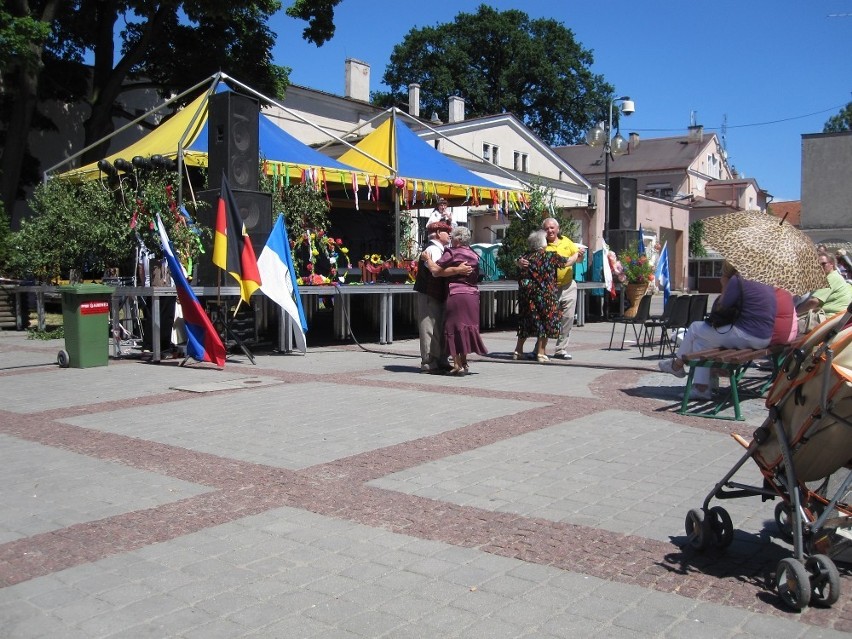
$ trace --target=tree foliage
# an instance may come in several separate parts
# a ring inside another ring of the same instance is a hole
[[[529,236],[533,231],[540,230],[544,219],[551,217],[555,218],[559,223],[561,235],[574,237],[579,229],[577,222],[573,219],[562,216],[553,206],[553,189],[537,184],[532,184],[528,192],[529,202],[529,208],[514,214],[508,227],[496,260],[498,268],[503,272],[508,279],[517,279],[519,273],[516,261],[519,257],[529,252],[527,241]]]
[[[550,145],[575,143],[606,112],[613,88],[590,70],[594,55],[575,40],[573,32],[561,23],[551,19],[531,19],[522,11],[513,9],[502,12],[481,4],[475,13],[459,13],[453,22],[409,31],[402,43],[395,46],[382,80],[392,90],[388,94],[374,94],[374,100],[384,105],[407,104],[408,84],[420,83],[421,108],[424,113],[444,112],[448,96],[457,95],[464,98],[468,115],[473,117],[511,112]]]
[[[690,257],[698,258],[707,256],[707,252],[704,243],[704,222],[701,220],[697,220],[689,225],[689,244],[688,248]]]
[[[128,260],[134,247],[127,216],[117,204],[112,193],[99,182],[90,182],[79,185],[60,180],[51,180],[36,187],[30,204],[36,214],[32,219],[24,220],[20,230],[11,234],[9,241],[9,265],[11,273],[20,277],[34,277],[37,281],[50,282],[74,269],[80,273],[89,272],[102,274],[106,266],[114,266]]]
[[[288,16],[305,20],[310,24],[303,31],[303,37],[306,41],[311,42],[320,46],[333,37],[335,31],[334,18],[334,9],[342,0],[296,0],[286,11]]]
[[[849,102],[846,106],[839,111],[839,113],[833,116],[825,123],[823,131],[825,133],[838,132],[843,132],[852,130],[852,102]]]
[[[275,65],[270,57],[276,36],[267,26],[267,19],[281,8],[279,0],[76,0],[11,0],[0,15],[0,42],[12,52],[0,67],[0,141],[3,145],[0,197],[7,205],[20,196],[20,184],[33,183],[37,176],[35,170],[22,175],[21,167],[28,154],[26,139],[31,128],[53,128],[37,110],[38,102],[51,99],[85,103],[91,112],[84,125],[86,147],[112,132],[114,115],[127,115],[121,96],[127,91],[140,88],[157,89],[164,95],[190,86],[219,71],[250,80],[254,87],[265,93],[282,96],[290,69]],[[102,157],[104,149],[94,148],[82,160],[88,161]]]

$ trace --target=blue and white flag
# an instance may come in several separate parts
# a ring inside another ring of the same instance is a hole
[[[282,308],[290,317],[294,335],[298,349],[303,353],[307,352],[305,334],[308,329],[298,289],[287,235],[283,215],[279,214],[268,240],[257,261],[262,283],[260,288],[263,293]]]
[[[655,274],[656,284],[658,289],[663,291],[664,297],[664,304],[668,301],[670,294],[670,277],[668,253],[666,241],[661,251],[657,261]]]

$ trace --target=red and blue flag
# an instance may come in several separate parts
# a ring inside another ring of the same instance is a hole
[[[185,323],[187,335],[186,354],[200,362],[210,362],[221,368],[225,366],[226,350],[219,336],[190,286],[187,280],[182,267],[177,259],[161,218],[158,213],[157,223],[164,252],[175,286]]]

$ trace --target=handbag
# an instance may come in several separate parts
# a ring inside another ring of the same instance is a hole
[[[712,309],[705,321],[714,328],[718,328],[733,325],[737,320],[742,312],[743,294],[742,282],[738,280],[739,290],[739,297],[737,302],[734,306],[717,308]]]

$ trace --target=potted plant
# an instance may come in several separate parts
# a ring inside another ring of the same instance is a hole
[[[633,316],[638,308],[638,302],[646,293],[650,285],[654,280],[654,268],[649,258],[645,254],[640,255],[636,247],[630,247],[618,255],[618,261],[613,274],[621,283],[626,284],[625,297],[630,303],[630,307],[626,309],[624,314],[627,318]],[[620,264],[620,273],[617,271]]]

